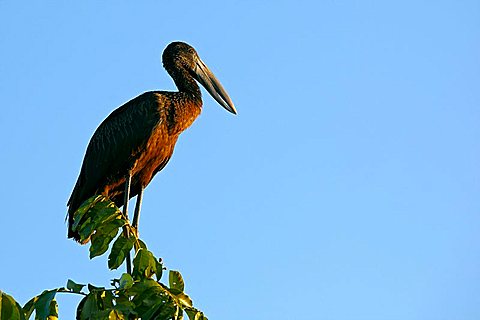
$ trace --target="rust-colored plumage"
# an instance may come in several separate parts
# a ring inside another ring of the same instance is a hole
[[[78,178],[68,203],[68,237],[79,241],[79,235],[72,230],[73,214],[85,200],[96,194],[102,194],[108,197],[120,207],[124,204],[125,182],[131,176],[130,193],[129,198],[142,194],[143,190],[150,182],[156,173],[163,169],[171,157],[179,134],[189,127],[201,112],[202,103],[200,89],[196,81],[202,84],[217,102],[230,112],[237,113],[231,100],[219,82],[198,56],[195,50],[184,42],[173,42],[166,47],[162,56],[163,65],[174,81],[179,92],[155,91],[147,92],[131,100],[112,112],[99,126],[90,140]]]

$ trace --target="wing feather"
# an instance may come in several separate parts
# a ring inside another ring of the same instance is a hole
[[[156,92],[147,92],[131,100],[115,110],[102,122],[93,135],[88,145],[78,179],[68,203],[69,209],[69,216],[73,214],[84,201],[95,194],[108,183],[123,176],[133,166],[138,155],[148,140],[154,129],[161,121],[160,108],[159,104],[163,103]]]

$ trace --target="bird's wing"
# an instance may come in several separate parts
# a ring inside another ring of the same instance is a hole
[[[125,175],[126,171],[132,166],[138,153],[142,150],[155,127],[161,122],[161,117],[158,111],[159,105],[166,102],[159,100],[159,96],[153,92],[146,92],[123,105],[111,113],[99,126],[90,140],[76,185],[68,202],[69,212],[73,213],[84,201],[95,194],[102,183],[104,184],[114,177],[120,175]]]

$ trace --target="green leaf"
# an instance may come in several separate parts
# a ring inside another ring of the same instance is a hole
[[[58,318],[58,305],[55,299],[53,299],[50,303],[49,312],[49,316],[48,314],[47,320],[57,320]]]
[[[151,278],[154,273],[155,275],[157,265],[156,260],[152,253],[146,249],[140,249],[137,253],[133,261],[133,270],[132,274],[134,279],[137,280],[148,278]]]
[[[119,290],[117,296],[115,300],[116,304],[114,308],[116,310],[117,310],[126,317],[130,315],[135,315],[134,309],[135,305],[133,304],[128,295],[127,296],[125,290]]]
[[[192,301],[188,296],[177,289],[167,289],[164,285],[160,284],[152,279],[145,279],[134,283],[131,289],[127,290],[129,296],[133,297],[132,302],[135,306],[135,313],[142,319],[183,319],[183,313],[182,309],[188,310],[186,309],[195,310],[195,314],[199,311],[192,307]],[[203,314],[199,313],[198,317],[202,318]],[[175,294],[170,291],[175,291]]]
[[[93,209],[94,209],[93,223],[97,226],[104,224],[108,221],[114,219],[122,219],[123,221],[123,217],[121,211],[116,207],[114,203],[110,201],[105,201],[107,202],[101,202],[97,204],[96,205]]]
[[[126,238],[122,233],[120,235],[113,244],[111,251],[108,258],[108,266],[110,270],[116,269],[122,264],[125,259],[127,254],[129,254],[133,246],[135,239],[133,238]]]
[[[155,276],[156,274],[157,281],[160,281],[163,273],[163,265],[160,259],[158,260],[156,260],[156,271]]]
[[[194,308],[185,308],[185,312],[187,313],[189,319],[192,320],[208,320],[206,316],[200,311]]]
[[[175,295],[176,299],[180,302],[182,308],[191,307],[193,307],[193,303],[190,297],[184,293],[179,293],[181,294]]]
[[[187,314],[189,319],[192,320],[197,320],[196,316],[198,312],[196,309],[185,309],[185,311]]]
[[[124,315],[119,311],[114,309],[115,310],[111,310],[108,315],[108,320],[124,320],[126,319]]]
[[[78,229],[79,237],[80,235],[82,241],[85,240],[86,240],[93,234],[95,225],[93,224],[92,219],[92,218],[88,216],[89,217],[83,217],[85,218],[84,222],[80,227],[79,225]]]
[[[78,293],[80,293],[83,288],[85,285],[76,283],[70,279],[68,279],[67,284],[67,289],[68,289],[73,292]]]
[[[174,316],[177,310],[177,309],[174,304],[170,303],[165,303],[162,301],[156,301],[156,303],[150,308],[143,313],[139,315],[141,319],[149,320],[154,319],[178,319]]]
[[[86,238],[86,239],[92,235],[94,231],[106,226],[110,221],[118,219],[125,222],[122,216],[120,211],[116,207],[112,207],[114,204],[110,202],[101,202],[92,207],[85,216],[85,222],[80,226],[78,231],[81,236]]]
[[[106,252],[109,246],[110,242],[114,239],[118,232],[119,228],[124,225],[124,221],[120,219],[116,219],[111,221],[107,224],[98,228],[91,238],[91,245],[89,249],[90,253],[90,259],[95,257],[101,255]]]
[[[126,319],[122,312],[116,309],[107,309],[109,310],[104,310],[96,312],[92,315],[92,319],[97,320],[122,320]]]
[[[173,303],[168,301],[164,302],[160,300],[157,300],[155,305],[150,308],[143,314],[139,314],[142,320],[145,319],[153,320],[154,319],[180,319],[174,316],[178,311],[178,307]]]
[[[87,295],[80,301],[77,307],[76,314],[76,319],[80,319],[83,317],[81,317],[85,304],[85,303],[89,297],[89,295]]]
[[[173,301],[170,295],[166,293],[164,288],[160,285],[151,279],[148,279],[149,282],[146,283],[141,287],[145,290],[137,290],[140,288],[134,288],[138,291],[134,296],[132,301],[135,306],[135,311],[142,320],[147,319],[169,319],[173,316],[173,312],[169,312],[174,310],[174,306]],[[164,317],[160,317],[159,314],[163,312],[166,306],[168,311],[168,316]],[[148,284],[153,284],[149,287]]]
[[[101,311],[97,311],[93,313],[92,312],[91,318],[88,319],[90,320],[108,320],[109,318],[109,316],[110,310],[99,310]]]
[[[19,320],[25,320],[25,317],[22,309],[21,306],[17,303],[13,297],[1,291],[0,292],[0,319]]]
[[[169,283],[170,289],[175,289],[181,292],[185,291],[184,290],[184,281],[179,271],[170,270],[169,275]]]
[[[72,226],[73,231],[77,231],[77,227],[82,223],[84,222],[83,216],[89,211],[91,207],[92,207],[99,201],[100,201],[107,198],[106,197],[102,195],[96,195],[84,201],[77,211],[74,214],[74,222]]]
[[[143,280],[135,282],[131,288],[127,290],[127,293],[131,296],[136,296],[143,292],[143,291],[147,290],[152,287],[158,287],[161,289],[163,289],[159,283],[152,279],[143,279]]]
[[[89,238],[93,235],[95,230],[106,224],[112,220],[118,219],[125,221],[122,214],[112,201],[103,196],[94,196],[86,201],[84,205],[74,214],[74,223],[72,228],[79,233],[82,242],[87,242]]]
[[[142,249],[147,249],[147,247],[145,243],[140,239],[136,239],[139,240],[135,242],[135,252],[136,252],[141,249],[144,248]]]
[[[90,293],[96,292],[99,291],[103,291],[106,289],[103,287],[97,287],[90,284],[88,284],[87,287]]]
[[[132,287],[133,285],[133,279],[130,274],[126,273],[123,273],[119,281],[119,289],[128,289]]]
[[[114,302],[115,298],[112,292],[113,291],[107,290],[106,291],[99,293],[98,299],[101,300],[101,308],[104,309],[108,310],[109,309],[113,309],[114,305]]]
[[[111,311],[114,307],[114,302],[115,298],[111,290],[102,290],[101,288],[93,287],[90,292],[80,303],[77,309],[77,319],[85,320],[90,319],[108,319],[110,309]]]
[[[94,314],[94,313],[98,312],[97,299],[97,294],[95,293],[90,293],[81,301],[77,310],[77,319],[84,320],[92,319]],[[81,311],[80,309],[81,306]]]
[[[115,207],[113,202],[105,203],[107,202],[103,202],[98,204],[94,207],[90,216],[92,219],[92,223],[95,230],[101,227],[105,227],[107,224],[113,220],[120,220],[125,222],[121,213],[117,207]]]
[[[38,296],[36,296],[27,302],[23,308],[23,311],[27,320],[28,320],[33,313],[35,309],[35,303],[38,299]]]
[[[47,319],[47,318],[50,314],[50,307],[51,303],[55,296],[57,292],[57,290],[45,290],[42,294],[38,296],[38,300],[35,303],[35,312],[36,314],[35,319],[42,320]]]

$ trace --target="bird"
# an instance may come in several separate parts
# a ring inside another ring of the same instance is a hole
[[[172,156],[179,135],[191,125],[202,111],[202,97],[199,82],[221,106],[231,113],[236,115],[237,111],[230,97],[216,77],[201,59],[195,49],[185,42],[176,41],[167,45],[162,54],[162,62],[165,69],[174,81],[178,91],[148,91],[132,99],[110,113],[95,131],[87,147],[79,175],[67,204],[68,210],[68,237],[80,242],[80,237],[77,231],[73,230],[74,214],[84,201],[95,195],[104,195],[125,211],[130,198],[137,196],[134,220],[138,220],[143,192],[154,176],[166,166]]]

